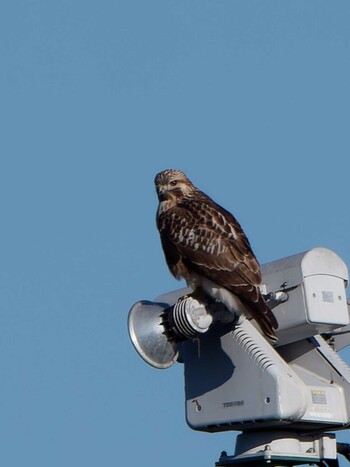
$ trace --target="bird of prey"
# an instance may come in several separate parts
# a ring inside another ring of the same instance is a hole
[[[174,169],[169,169],[158,173],[155,178],[156,189],[159,201],[156,220],[166,261],[171,273],[178,279],[184,278],[195,295],[209,296],[222,303],[233,313],[243,313],[256,321],[265,335],[272,341],[278,340],[274,331],[278,326],[277,320],[266,304],[260,290],[261,278],[260,266],[240,225],[234,216],[193,185],[184,172]]]

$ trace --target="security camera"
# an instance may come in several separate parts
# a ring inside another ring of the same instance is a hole
[[[189,289],[182,289],[164,294],[153,301],[138,302],[131,309],[129,315],[129,333],[136,350],[145,361],[156,368],[168,368],[176,362],[184,363],[186,411],[187,424],[195,430],[213,432],[240,430],[246,435],[261,430],[275,433],[274,440],[281,440],[280,430],[291,432],[296,440],[302,444],[301,434],[319,432],[319,445],[328,442],[329,452],[335,452],[335,440],[331,441],[329,437],[322,438],[326,430],[347,428],[350,423],[350,370],[337,353],[337,344],[342,348],[350,344],[349,307],[345,292],[349,280],[346,264],[333,252],[325,248],[314,249],[262,265],[263,292],[278,321],[277,343],[271,346],[253,320],[231,315],[220,303],[213,301],[202,302],[191,297]],[[255,436],[256,453],[262,450]],[[187,294],[187,298],[179,299]]]

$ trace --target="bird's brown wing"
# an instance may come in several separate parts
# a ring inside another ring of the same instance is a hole
[[[239,224],[233,216],[222,208],[204,197],[204,199],[183,201],[173,208],[162,214],[158,220],[158,225],[165,255],[170,269],[176,275],[176,264],[181,260],[190,268],[237,294],[254,293],[261,280],[259,265],[252,251],[248,240]]]
[[[226,288],[238,296],[249,305],[253,316],[259,323],[267,335],[274,336],[273,328],[277,328],[278,324],[274,316],[265,303],[260,292],[261,275],[259,264],[253,253],[249,242],[237,220],[227,211],[202,194],[199,199],[184,200],[175,207],[162,214],[158,220],[158,226],[166,259],[170,269],[176,277],[186,277],[186,273],[193,271],[210,279],[220,286]]]

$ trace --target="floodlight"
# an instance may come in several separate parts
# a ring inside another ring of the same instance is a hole
[[[154,367],[159,369],[171,367],[178,357],[178,352],[175,346],[169,341],[164,333],[165,329],[162,326],[162,320],[161,316],[163,312],[168,306],[167,304],[147,301],[139,301],[130,309],[128,322],[130,338],[140,356],[149,364]]]
[[[214,319],[229,322],[234,321],[234,316],[226,310],[222,304],[205,301],[200,302],[190,296],[181,300],[175,300],[176,292],[169,297],[161,297],[154,302],[146,301],[141,301],[134,304],[129,313],[128,324],[130,337],[135,348],[141,357],[153,367],[161,369],[168,368],[174,364],[179,355],[177,344],[186,340],[195,338],[207,332]],[[171,298],[168,303],[162,300]],[[188,289],[183,289],[184,293],[189,292]]]

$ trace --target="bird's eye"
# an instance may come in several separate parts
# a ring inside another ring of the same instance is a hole
[[[176,186],[177,184],[177,180],[172,180],[170,183],[171,186]]]

